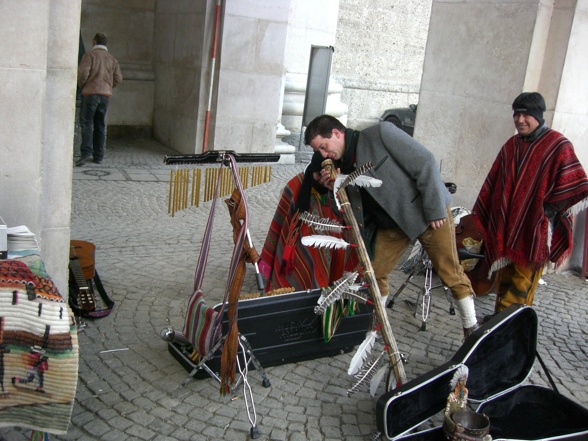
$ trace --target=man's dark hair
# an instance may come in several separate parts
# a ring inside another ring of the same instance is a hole
[[[324,160],[319,152],[315,152],[312,157],[310,162],[305,170],[303,179],[295,206],[295,210],[300,212],[309,211],[310,203],[313,187],[319,194],[326,194],[329,190],[317,182],[314,178],[313,173],[316,172],[320,172],[322,168],[322,163]]]
[[[546,109],[545,101],[541,94],[537,92],[523,92],[513,101],[512,106],[513,111],[517,112],[517,109],[525,109],[528,111],[537,111],[544,112]]]
[[[99,32],[94,36],[94,39],[97,45],[102,45],[106,46],[107,44],[107,37],[105,33]]]
[[[310,122],[305,131],[304,138],[305,145],[310,145],[311,141],[317,136],[321,136],[325,138],[331,138],[333,129],[336,129],[342,132],[345,132],[346,128],[338,119],[330,115],[322,115],[315,118]]]

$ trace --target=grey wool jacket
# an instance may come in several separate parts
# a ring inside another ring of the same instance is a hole
[[[451,202],[451,195],[442,181],[437,162],[433,154],[421,144],[391,123],[382,122],[361,131],[356,148],[355,167],[371,162],[374,166],[381,164],[376,170],[372,169],[368,174],[382,181],[382,186],[364,188],[387,213],[411,240],[416,238],[426,230],[430,221],[446,218],[448,208]],[[351,205],[359,225],[363,229],[364,225],[362,202],[358,187],[348,185],[347,190]]]

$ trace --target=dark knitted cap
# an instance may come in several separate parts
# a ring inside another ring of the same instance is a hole
[[[536,119],[540,124],[544,123],[543,113],[546,109],[544,98],[537,92],[523,92],[512,103],[513,116],[519,113],[524,113],[529,115]]]

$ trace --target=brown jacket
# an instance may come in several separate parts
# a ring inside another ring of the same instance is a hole
[[[82,90],[82,95],[92,95],[96,94],[112,97],[112,89],[122,82],[123,77],[117,59],[107,51],[106,46],[101,45],[97,45],[90,51],[85,53],[80,63],[78,70],[78,84]]]

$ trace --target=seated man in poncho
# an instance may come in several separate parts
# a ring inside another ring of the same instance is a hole
[[[259,267],[267,281],[266,292],[271,293],[282,288],[289,288],[294,291],[328,287],[335,281],[342,277],[344,271],[353,271],[358,263],[357,254],[351,249],[339,249],[306,247],[301,242],[302,237],[315,234],[328,234],[341,238],[341,233],[318,232],[312,227],[299,220],[300,214],[306,211],[321,218],[341,220],[339,214],[332,209],[327,189],[318,183],[316,177],[320,176],[322,157],[315,153],[304,173],[300,173],[291,179],[284,189],[269,230],[261,255]],[[323,320],[326,342],[330,339],[341,316],[352,311],[341,302],[337,302],[334,309],[330,308],[323,316]]]

